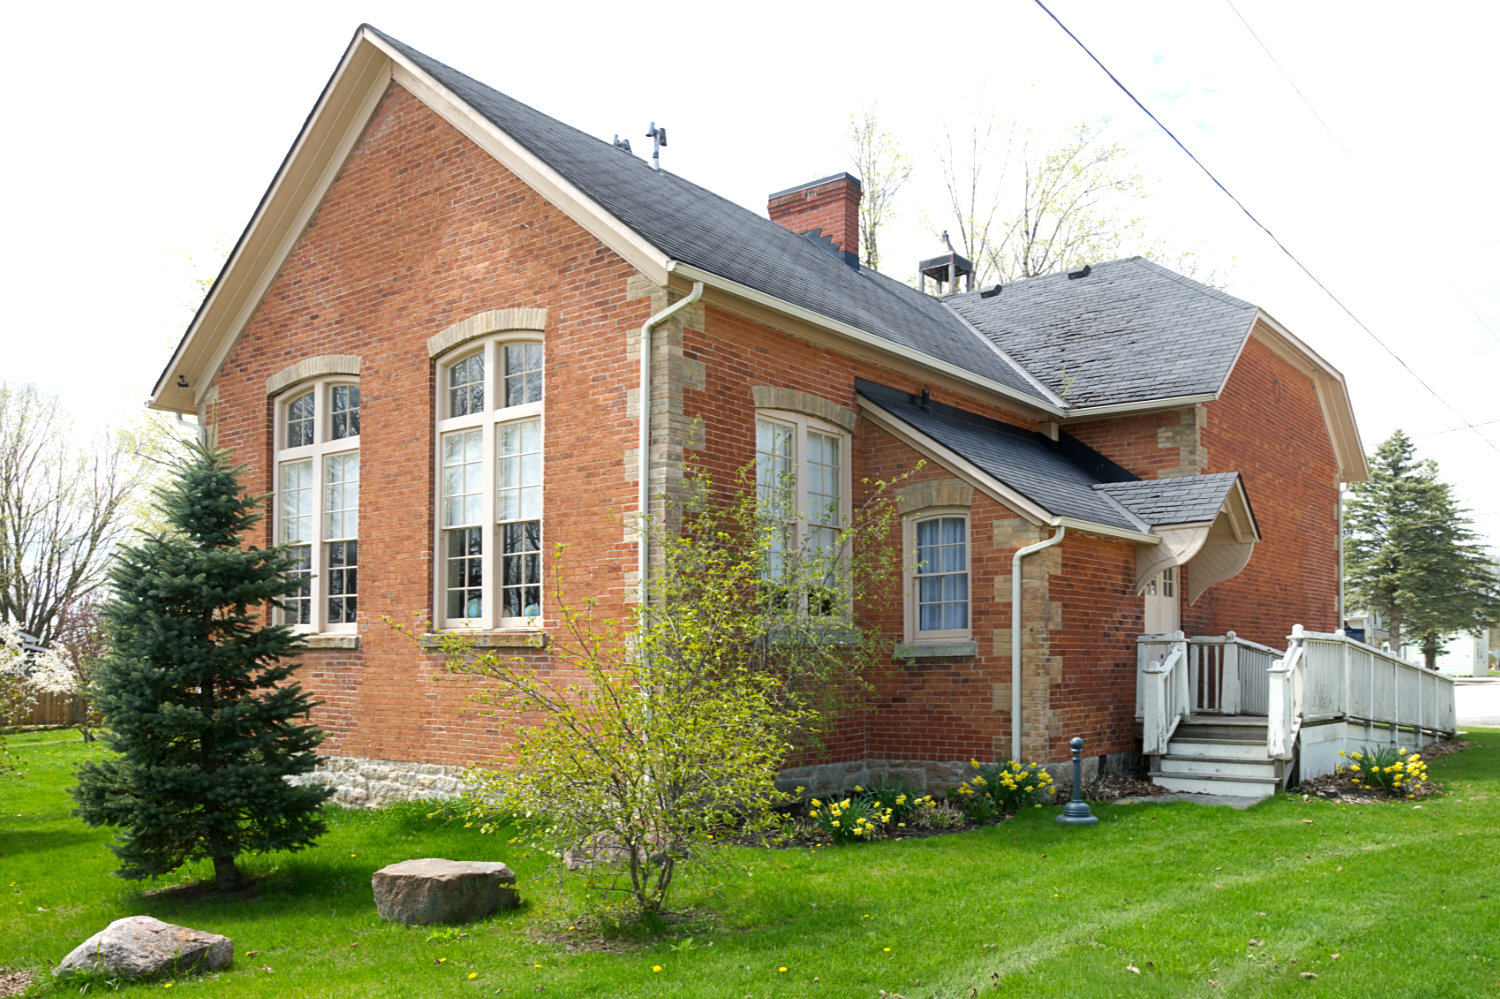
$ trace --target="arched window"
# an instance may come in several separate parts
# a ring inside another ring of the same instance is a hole
[[[290,553],[299,563],[293,574],[301,580],[300,592],[284,601],[279,620],[308,633],[354,631],[357,623],[359,553],[358,530],[360,403],[360,386],[346,375],[301,382],[275,399],[275,542],[290,545]]]
[[[544,346],[533,334],[495,336],[477,345],[469,342],[438,363],[438,436],[436,620],[447,629],[483,629],[539,626],[542,612],[543,452],[543,393]]]

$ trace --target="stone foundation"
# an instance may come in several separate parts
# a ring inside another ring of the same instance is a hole
[[[322,756],[312,774],[289,778],[293,784],[322,784],[335,788],[332,802],[349,807],[373,808],[399,801],[446,799],[459,796],[467,787],[462,781],[465,768],[424,763],[344,757]]]

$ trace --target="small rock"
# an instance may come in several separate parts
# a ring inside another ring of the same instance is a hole
[[[470,862],[428,858],[407,861],[387,866],[373,874],[372,885],[377,909],[382,918],[407,924],[465,923],[491,914],[501,909],[518,907],[520,899],[515,886],[516,876],[506,864],[494,862]]]
[[[98,971],[125,978],[149,977],[162,972],[180,973],[202,969],[214,971],[228,967],[233,961],[234,948],[231,938],[163,922],[148,916],[134,916],[117,920],[79,945],[62,960],[53,973],[59,976]]]

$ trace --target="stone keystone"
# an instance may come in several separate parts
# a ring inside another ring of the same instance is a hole
[[[99,971],[125,978],[137,978],[181,973],[203,969],[214,971],[231,966],[234,950],[232,939],[224,936],[166,923],[149,916],[134,916],[117,920],[82,943],[65,957],[53,972],[58,976]]]
[[[372,876],[372,885],[377,909],[382,918],[407,924],[466,923],[503,909],[516,908],[520,902],[514,873],[506,864],[494,862],[470,862],[428,858],[406,861],[384,867]]]

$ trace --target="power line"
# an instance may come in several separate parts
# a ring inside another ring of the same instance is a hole
[[[1480,433],[1472,424],[1426,382],[1388,345],[1346,305],[1263,223],[1194,155],[1176,135],[1161,122],[1041,0],[1035,0],[1038,6],[1060,27],[1136,106],[1152,120],[1248,218],[1270,238],[1283,253],[1347,315],[1395,360],[1415,380],[1477,436],[1499,454],[1500,447]]]
[[[1313,106],[1246,19],[1231,0],[1225,0],[1251,35],[1312,114],[1352,164],[1359,168],[1359,162],[1340,141],[1327,123]],[[1451,281],[1450,288],[1454,293],[1474,315],[1476,319],[1496,341],[1500,343],[1500,336]]]

